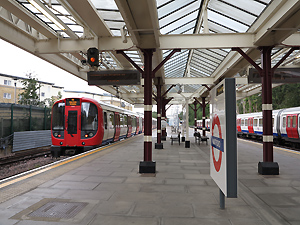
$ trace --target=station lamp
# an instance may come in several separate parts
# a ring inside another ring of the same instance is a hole
[[[99,50],[96,48],[89,48],[87,52],[88,64],[93,67],[94,66],[98,67],[99,65]]]

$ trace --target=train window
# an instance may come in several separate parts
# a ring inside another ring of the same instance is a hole
[[[248,119],[245,119],[245,126],[248,126]]]
[[[290,116],[287,116],[287,127],[291,127],[291,121]]]
[[[285,128],[286,126],[286,117],[283,117],[282,120],[282,127]]]
[[[127,117],[128,119],[127,115],[124,115],[124,127],[127,127],[128,122],[127,121]]]
[[[292,119],[292,127],[295,128],[296,128],[296,122],[297,124],[296,117],[297,116],[293,116]]]
[[[257,127],[258,125],[258,119],[254,119],[254,126]]]
[[[67,124],[68,122],[68,129],[67,127],[68,133],[69,134],[77,134],[77,118],[78,114],[77,111],[69,111],[68,114],[68,119]]]
[[[63,131],[64,129],[65,107],[65,103],[58,103],[54,105],[52,109],[52,130],[54,130],[59,131],[59,130]]]
[[[98,110],[95,104],[87,102],[82,102],[81,109],[81,130],[86,131],[94,131],[98,129]]]
[[[274,118],[272,118],[272,127],[274,127]]]
[[[110,129],[113,129],[115,125],[114,120],[114,114],[112,113],[111,112],[109,116],[110,122]]]
[[[262,127],[263,125],[263,119],[261,117],[259,120],[259,127]]]
[[[242,126],[246,125],[245,124],[245,120],[243,118],[241,125]]]
[[[104,128],[107,129],[107,112],[104,112]]]
[[[124,127],[124,117],[121,113],[120,118],[120,127]]]

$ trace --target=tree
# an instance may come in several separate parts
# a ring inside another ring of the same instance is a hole
[[[60,91],[59,91],[57,96],[51,96],[51,98],[46,98],[44,101],[45,106],[46,104],[50,107],[48,108],[52,108],[52,107],[56,101],[57,101],[62,98],[62,95]]]
[[[29,78],[23,80],[22,82],[23,86],[22,91],[19,95],[20,100],[18,102],[19,104],[26,105],[39,105],[40,103],[39,95],[38,92],[41,86],[37,78],[34,78],[32,73],[29,73],[25,75]]]

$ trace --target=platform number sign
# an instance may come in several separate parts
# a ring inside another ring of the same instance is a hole
[[[236,126],[236,97],[235,78],[227,78],[210,91],[211,97],[210,118],[211,124],[211,138],[210,161],[210,174],[211,176],[225,196],[234,198],[237,197],[237,149]]]

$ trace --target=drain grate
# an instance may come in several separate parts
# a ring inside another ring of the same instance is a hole
[[[44,205],[31,213],[27,216],[32,217],[37,217],[56,218],[63,218],[67,219],[75,217],[88,203],[80,202],[62,202],[52,201],[54,202],[49,202]]]

